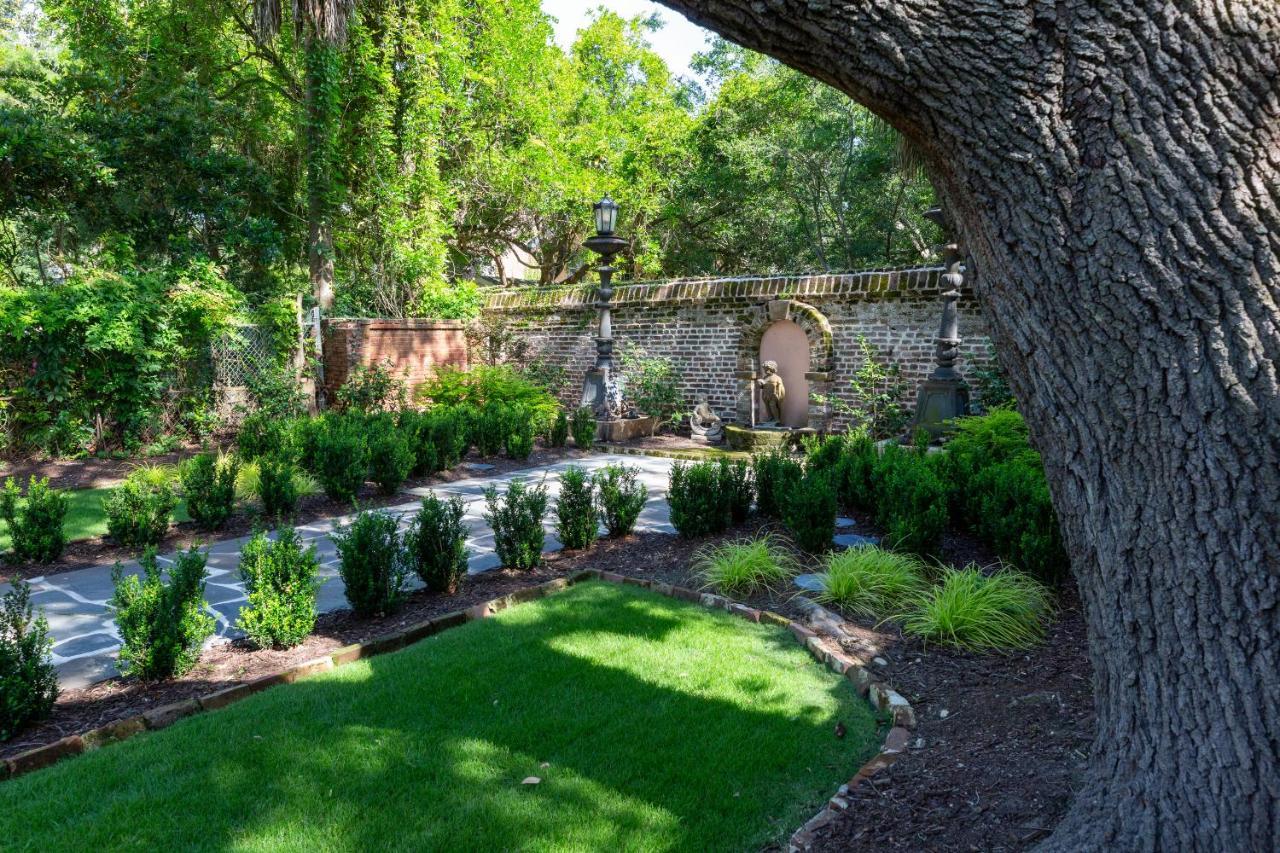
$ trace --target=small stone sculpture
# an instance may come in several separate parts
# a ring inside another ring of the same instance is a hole
[[[723,439],[724,431],[722,419],[713,411],[704,396],[689,417],[691,436],[694,441],[712,444],[719,444]]]
[[[778,366],[774,360],[767,360],[762,365],[764,376],[756,381],[761,389],[761,397],[765,418],[760,426],[777,426],[782,424],[783,409],[786,393],[783,381],[777,372]]]

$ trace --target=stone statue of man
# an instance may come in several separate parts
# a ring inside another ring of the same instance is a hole
[[[783,381],[777,372],[778,367],[776,362],[772,360],[767,360],[762,365],[764,376],[756,381],[761,389],[761,398],[765,416],[762,425],[781,425],[783,417],[783,404],[785,400],[786,392]]]

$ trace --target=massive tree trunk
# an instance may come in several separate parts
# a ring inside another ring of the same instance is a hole
[[[1089,779],[1047,849],[1272,849],[1280,837],[1280,388],[1280,4],[1269,0],[660,0],[696,21],[841,89],[887,119],[922,150],[932,179],[981,271],[977,283],[1006,369],[1044,460],[1089,622],[1099,726]]]

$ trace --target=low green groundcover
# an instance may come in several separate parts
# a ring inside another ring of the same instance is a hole
[[[112,849],[299,850],[744,850],[784,841],[876,750],[876,721],[848,683],[820,668],[781,628],[751,623],[633,588],[594,582],[432,637],[401,652],[360,662],[71,760],[0,785],[0,835],[7,849],[51,851]],[[838,720],[848,728],[843,740],[833,734]]]

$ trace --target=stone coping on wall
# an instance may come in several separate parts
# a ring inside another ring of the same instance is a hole
[[[623,283],[614,288],[611,304],[614,308],[634,304],[695,304],[720,300],[838,299],[875,301],[909,297],[937,297],[942,293],[941,267],[911,268],[832,274],[760,276],[701,279],[678,279],[662,282]],[[485,310],[492,312],[513,312],[576,310],[594,308],[598,302],[596,284],[582,284],[566,287],[528,287],[488,292]]]
[[[459,320],[423,318],[371,318],[327,317],[324,322],[328,325],[347,327],[360,326],[373,330],[454,329],[466,329],[466,322]]]
[[[846,794],[867,778],[893,763],[905,748],[910,729],[917,725],[913,708],[900,694],[877,680],[863,664],[809,626],[779,614],[754,608],[720,595],[595,569],[588,569],[567,578],[558,578],[522,589],[463,610],[454,611],[365,642],[348,645],[316,659],[300,663],[278,673],[149,710],[137,716],[113,721],[88,732],[69,735],[62,739],[0,761],[0,781],[32,772],[69,758],[150,731],[162,729],[192,715],[221,709],[271,687],[292,683],[365,658],[402,649],[432,635],[471,621],[487,618],[507,608],[566,589],[576,583],[592,580],[638,586],[659,594],[728,613],[751,622],[777,625],[788,631],[817,662],[849,681],[858,694],[868,701],[874,710],[893,724],[879,753],[863,765],[788,842],[791,853],[808,850],[813,842],[813,832],[850,806]],[[804,602],[812,609],[821,610],[820,605]]]

